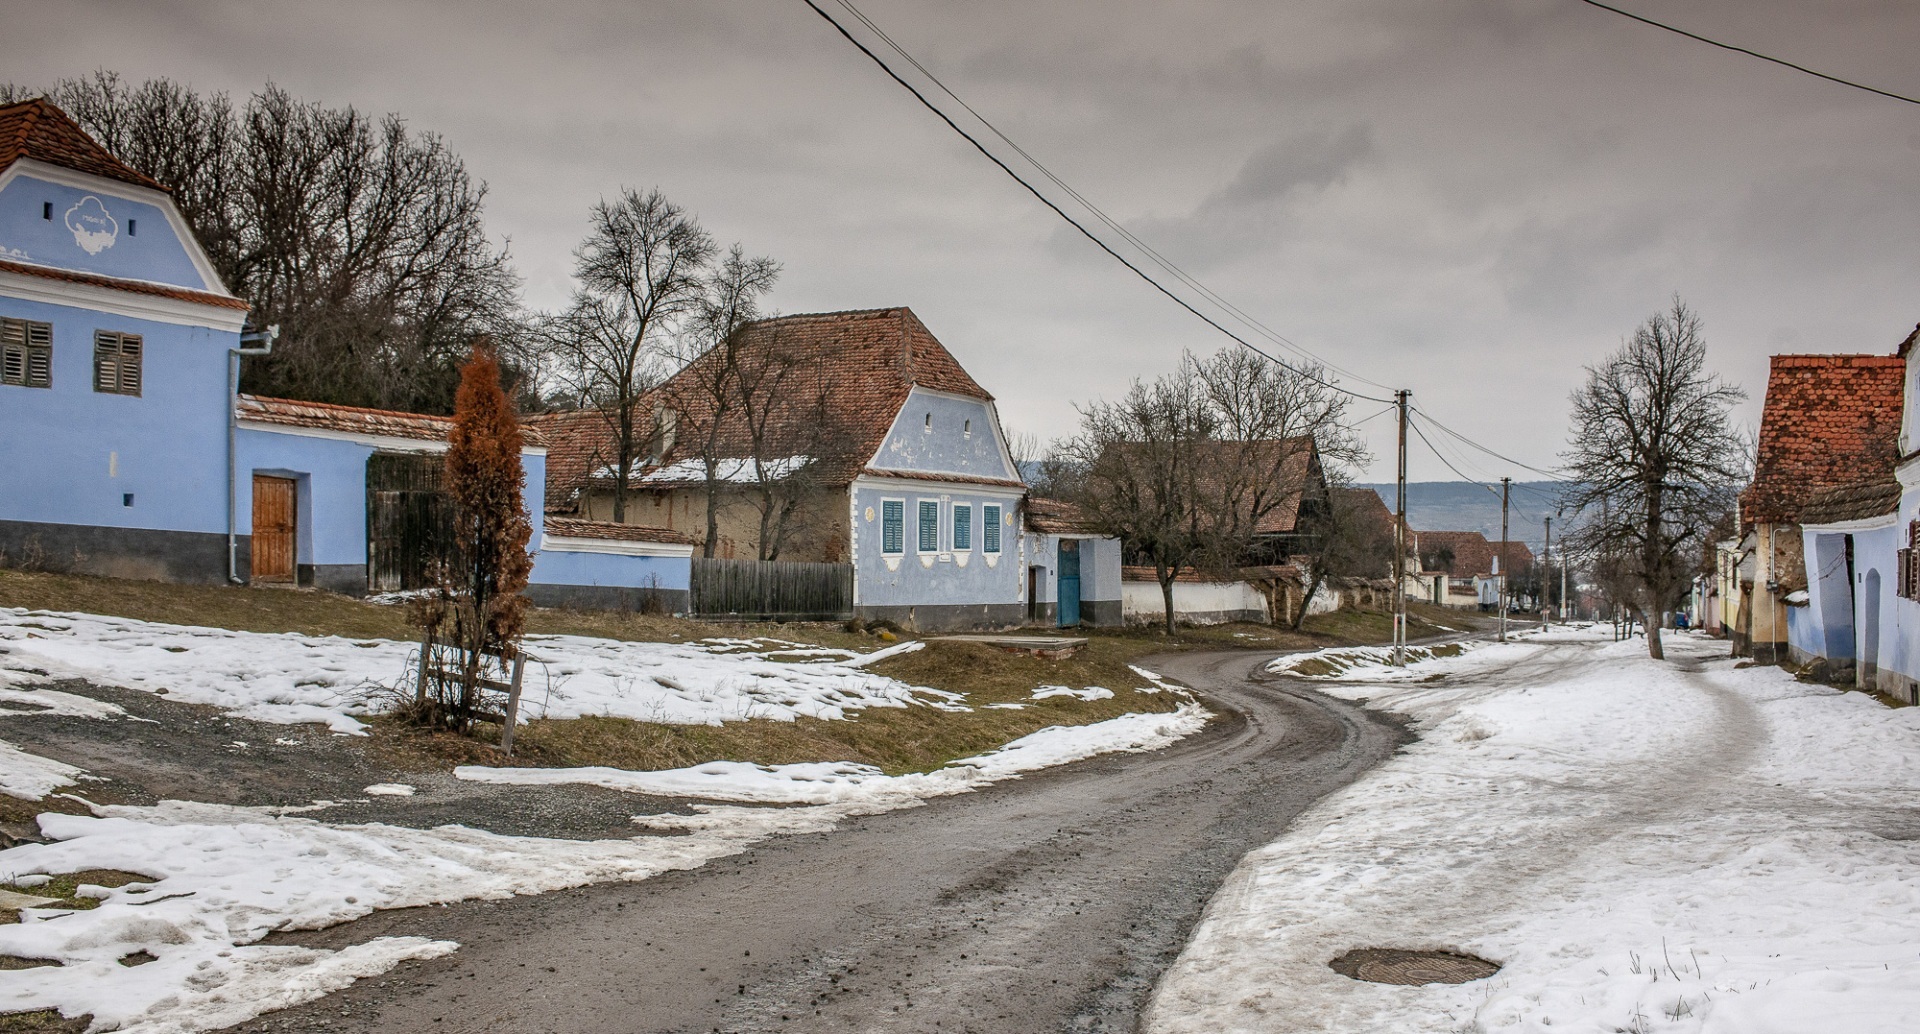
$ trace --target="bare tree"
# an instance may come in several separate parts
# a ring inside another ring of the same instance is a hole
[[[649,392],[660,382],[660,359],[671,335],[689,317],[702,313],[715,247],[711,237],[692,216],[655,189],[644,193],[628,188],[612,201],[602,200],[591,209],[589,234],[575,251],[577,288],[567,310],[547,321],[544,338],[553,373],[585,407],[602,416],[609,432],[609,455],[600,458],[613,485],[613,521],[625,522],[628,489],[634,469],[646,456],[659,432],[655,413],[645,407]]]
[[[1345,485],[1345,476],[1336,476],[1324,511],[1307,515],[1303,520],[1307,531],[1301,553],[1306,562],[1306,580],[1301,603],[1291,623],[1294,630],[1300,628],[1312,600],[1329,579],[1392,577],[1395,539],[1391,516],[1385,524],[1374,518],[1385,511],[1376,498],[1370,503],[1365,497],[1373,494],[1371,489],[1355,489]]]
[[[400,118],[302,102],[271,83],[237,108],[224,94],[200,94],[163,78],[131,86],[109,71],[61,82],[45,92],[112,153],[166,185],[226,286],[252,303],[255,321],[281,325],[282,335],[272,356],[249,363],[243,381],[248,390],[320,401],[449,412],[470,339],[490,334],[514,382],[526,383],[530,358],[521,346],[518,281],[508,266],[506,250],[491,243],[481,222],[485,187],[472,181],[458,157],[436,135],[411,132]],[[0,92],[10,99],[34,94],[11,85]]]
[[[1173,584],[1182,567],[1224,574],[1256,557],[1267,520],[1284,506],[1298,502],[1300,515],[1326,514],[1327,499],[1307,491],[1314,484],[1315,441],[1326,440],[1339,456],[1364,460],[1365,450],[1344,423],[1345,400],[1316,370],[1295,370],[1230,350],[1205,359],[1186,356],[1178,370],[1148,385],[1137,382],[1122,401],[1084,406],[1080,433],[1063,447],[1057,473],[1067,496],[1082,505],[1102,533],[1119,537],[1130,556],[1153,566],[1162,591],[1167,631],[1174,627]],[[1300,542],[1309,530],[1296,524],[1291,541]]]
[[[780,265],[769,258],[748,258],[736,242],[722,262],[701,279],[692,325],[671,342],[672,355],[680,367],[665,389],[661,404],[670,408],[676,425],[675,442],[681,453],[700,463],[706,496],[706,528],[702,555],[713,558],[719,544],[719,514],[726,501],[728,483],[738,482],[747,468],[742,418],[743,378],[751,381],[754,391],[777,389],[779,362],[757,353],[746,329],[762,316],[760,301],[778,279]]]
[[[1129,554],[1152,565],[1163,594],[1165,632],[1172,635],[1176,624],[1172,584],[1182,568],[1198,564],[1209,555],[1211,545],[1202,494],[1204,444],[1218,440],[1218,424],[1191,365],[1183,363],[1179,370],[1148,385],[1136,381],[1120,402],[1095,402],[1081,408],[1081,429],[1066,447],[1079,472],[1068,495],[1089,513],[1098,532],[1119,538]]]
[[[1663,658],[1659,627],[1663,615],[1678,605],[1687,590],[1701,538],[1710,532],[1746,478],[1741,439],[1730,424],[1729,412],[1746,394],[1706,371],[1706,345],[1700,318],[1676,296],[1670,309],[1648,318],[1615,354],[1588,370],[1588,382],[1572,395],[1572,441],[1564,456],[1575,487],[1569,492],[1568,507],[1584,520],[1572,541],[1606,563],[1596,565],[1596,577],[1604,570],[1646,629],[1650,656]]]

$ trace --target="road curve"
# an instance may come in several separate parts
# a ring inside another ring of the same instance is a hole
[[[1208,899],[1246,852],[1271,840],[1302,810],[1392,753],[1407,734],[1387,719],[1285,682],[1254,681],[1266,655],[1236,651],[1171,655],[1148,663],[1200,691],[1218,717],[1205,731],[1163,751],[1100,758],[919,807],[851,820],[832,833],[774,839],[699,869],[533,897],[380,913],[331,930],[276,939],[336,948],[381,935],[421,935],[460,941],[461,950],[232,1029],[236,1031],[499,1032],[980,1032],[1132,1031],[1157,978],[1180,951]]]

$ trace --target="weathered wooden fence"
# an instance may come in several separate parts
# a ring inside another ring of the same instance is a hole
[[[689,607],[693,616],[750,620],[847,620],[853,616],[854,568],[849,564],[692,558]]]

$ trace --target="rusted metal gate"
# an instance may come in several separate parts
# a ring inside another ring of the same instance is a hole
[[[436,454],[393,453],[377,452],[367,462],[368,584],[373,591],[402,591],[429,587],[437,564],[449,557],[454,539],[452,506],[444,490],[444,459]]]
[[[694,616],[751,620],[847,620],[853,616],[854,567],[850,564],[692,558],[689,608]]]
[[[293,582],[296,572],[296,482],[290,478],[256,475],[253,479],[252,528],[250,552],[252,579],[257,582]]]

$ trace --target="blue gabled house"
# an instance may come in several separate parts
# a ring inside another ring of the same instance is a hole
[[[8,563],[115,576],[186,582],[307,585],[351,593],[415,587],[427,568],[449,418],[236,395],[234,377],[249,306],[224,285],[164,186],[115,158],[54,105],[40,99],[0,107],[0,439],[0,550]],[[543,518],[545,443],[533,431],[522,454],[536,554],[529,596],[541,604],[685,609],[691,540],[667,530]]]

